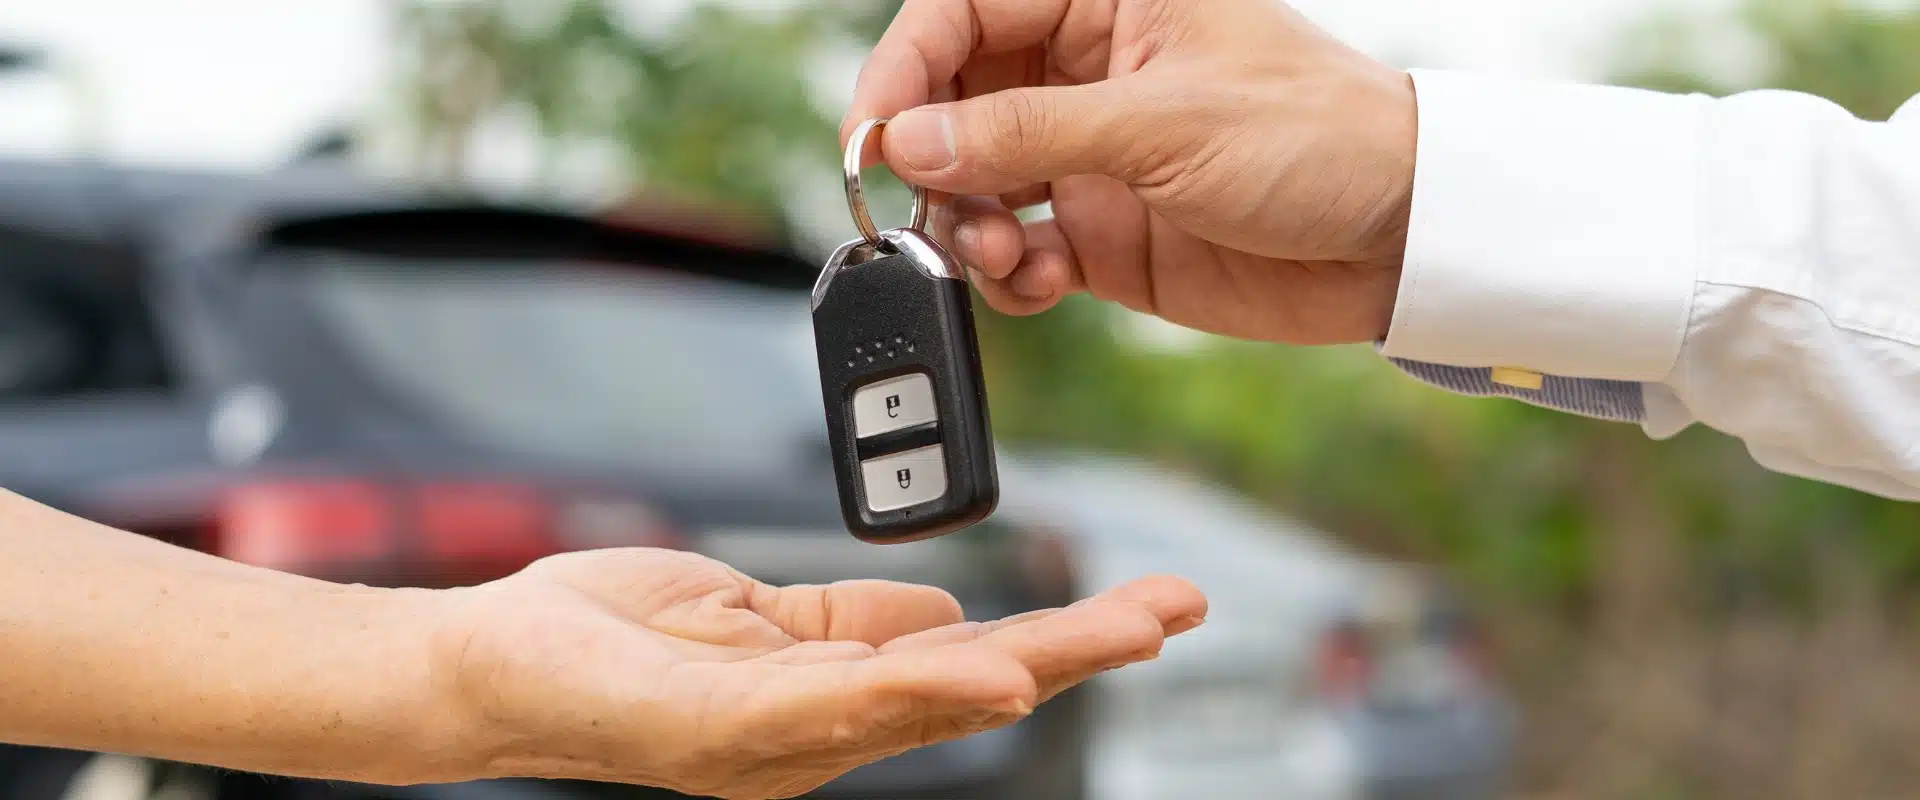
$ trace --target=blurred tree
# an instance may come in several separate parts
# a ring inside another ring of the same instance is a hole
[[[1742,0],[1731,20],[1667,14],[1650,19],[1636,34],[1615,81],[1662,90],[1725,94],[1743,89],[1763,87],[1811,93],[1840,104],[1864,119],[1884,120],[1914,93],[1913,83],[1920,80],[1920,18],[1910,1],[1864,2],[1857,0]],[[1728,23],[1760,47],[1760,74],[1753,76],[1718,76],[1701,55],[1726,46],[1725,37],[1713,35],[1728,28]]]
[[[409,92],[423,162],[440,178],[458,181],[466,174],[469,140],[491,116],[515,111],[531,115],[543,140],[546,172],[567,146],[611,143],[625,160],[630,181],[650,194],[749,213],[783,225],[793,175],[807,167],[837,164],[837,124],[814,103],[809,66],[819,47],[836,32],[870,30],[873,9],[849,3],[801,4],[788,11],[755,13],[722,3],[698,2],[664,30],[640,30],[635,7],[610,0],[492,0],[458,3],[400,0],[397,16],[411,66]]]
[[[1524,786],[1587,798],[1903,796],[1920,777],[1906,751],[1920,731],[1898,711],[1920,700],[1920,648],[1903,612],[1920,604],[1920,509],[1761,471],[1735,442],[1703,430],[1655,444],[1633,427],[1588,421],[1511,402],[1454,398],[1401,377],[1365,349],[1307,350],[1206,339],[1180,352],[1141,346],[1126,313],[1079,298],[1034,319],[982,316],[998,433],[1031,446],[1089,447],[1149,455],[1205,472],[1376,551],[1434,565],[1477,599],[1507,651],[1514,686],[1534,715]],[[474,126],[502,109],[529,109],[555,148],[580,139],[616,142],[637,186],[776,214],[790,203],[795,164],[834,164],[837,117],[810,99],[809,65],[821,47],[877,37],[899,0],[826,0],[765,14],[704,1],[663,30],[636,30],[609,0],[494,0],[456,5],[407,3],[402,16],[414,64],[417,122],[443,172],[457,177]],[[1693,24],[1669,17],[1637,33],[1618,81],[1659,89],[1726,93],[1746,86],[1721,82],[1697,66],[1704,33],[1735,28],[1757,42],[1765,69],[1752,84],[1817,92],[1869,117],[1882,117],[1920,87],[1920,13],[1882,3],[1869,10],[1832,0],[1746,0],[1733,18]]]

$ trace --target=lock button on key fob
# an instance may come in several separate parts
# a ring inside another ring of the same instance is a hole
[[[958,265],[936,242],[912,227],[878,234],[878,244],[861,238],[841,248],[827,265],[813,294],[813,322],[841,509],[848,528],[859,539],[877,543],[902,543],[934,537],[975,524],[991,514],[998,500],[997,476],[969,288]]]

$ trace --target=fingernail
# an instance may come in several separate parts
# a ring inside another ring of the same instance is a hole
[[[953,236],[956,254],[964,263],[977,268],[982,266],[981,229],[978,223],[969,221],[960,223],[955,226]]]
[[[887,124],[886,140],[888,147],[915,170],[932,171],[943,169],[955,162],[957,145],[955,133],[950,114],[941,109],[923,108],[903,113]]]
[[[1032,713],[1034,707],[1026,701],[1015,699],[991,706],[996,712],[1016,715],[1024,717]]]
[[[1115,662],[1104,668],[1102,672],[1109,672],[1133,665],[1155,661],[1161,657],[1161,653],[1158,649],[1150,651],[1139,653],[1129,658]]]
[[[1205,624],[1205,617],[1187,616],[1174,621],[1167,626],[1167,635],[1177,635],[1191,631]]]
[[[1031,300],[1046,300],[1052,295],[1053,289],[1045,270],[1037,268],[1038,264],[1021,269],[1014,274],[1010,287],[1014,293]]]

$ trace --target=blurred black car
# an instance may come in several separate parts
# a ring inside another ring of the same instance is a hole
[[[0,486],[85,517],[240,561],[337,580],[389,585],[446,586],[488,581],[553,552],[617,545],[706,550],[769,582],[795,583],[884,576],[946,586],[979,618],[1062,604],[1077,594],[1059,542],[994,522],[936,542],[898,548],[852,547],[838,515],[809,341],[785,309],[804,309],[816,269],[776,247],[746,246],[677,229],[372,185],[326,169],[248,176],[148,172],[92,166],[0,162]],[[1013,729],[911,753],[852,773],[823,796],[1069,798],[1081,795],[1084,698],[1073,692]],[[148,763],[138,798],[172,785],[201,787],[182,797],[291,799],[651,797],[625,787],[509,782],[388,790],[220,773]],[[34,800],[74,797],[74,784],[115,763],[85,754],[0,748],[0,797]]]

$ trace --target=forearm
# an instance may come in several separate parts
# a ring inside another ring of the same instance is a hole
[[[461,773],[467,767],[448,687],[436,667],[434,633],[440,602],[433,593],[344,586],[253,568],[113,530],[0,493],[0,741],[145,755],[268,773],[380,782],[418,782]]]

